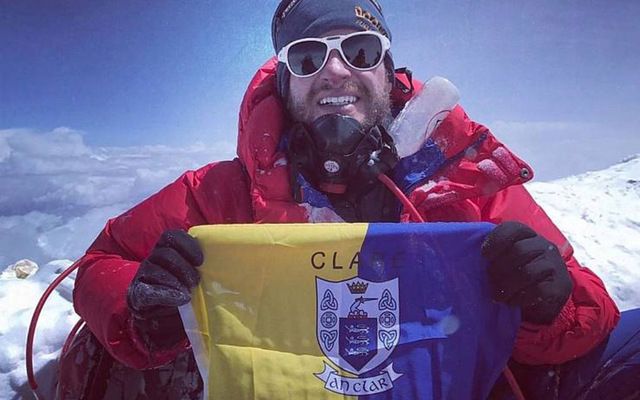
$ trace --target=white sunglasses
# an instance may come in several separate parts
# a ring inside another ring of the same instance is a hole
[[[371,31],[365,31],[342,35],[336,35],[323,38],[305,38],[294,41],[288,44],[279,51],[277,57],[279,62],[285,63],[290,73],[297,77],[310,77],[319,72],[325,65],[332,50],[337,50],[346,64],[353,69],[361,71],[371,70],[379,66],[383,59],[386,51],[390,49],[391,44],[388,38],[381,34]]]

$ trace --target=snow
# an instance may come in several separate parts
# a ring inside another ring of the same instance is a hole
[[[636,155],[604,171],[591,172],[546,183],[533,183],[528,186],[536,199],[573,245],[576,257],[581,263],[591,269],[604,280],[607,287],[621,309],[627,309],[640,306],[640,269],[637,264],[640,259],[640,155]]]
[[[0,350],[0,399],[28,399],[33,397],[27,382],[25,362],[25,346],[27,331],[36,303],[49,283],[60,273],[73,263],[69,260],[56,260],[41,266],[35,274],[26,279],[18,279],[12,271],[12,266],[7,267],[0,276],[0,336],[2,343]],[[73,310],[71,304],[74,279],[73,274],[63,282],[48,300],[38,325],[34,345],[34,368],[38,383],[41,387],[41,394],[50,394],[43,398],[54,398],[50,395],[54,386],[56,360],[66,336],[78,319]]]
[[[118,195],[122,205],[110,206],[100,202],[82,206],[83,201],[76,201],[73,209],[56,208],[58,212],[36,207],[34,211],[14,215],[0,214],[0,254],[0,268],[0,296],[0,399],[26,399],[33,398],[26,379],[24,346],[28,327],[35,305],[47,285],[79,256],[81,249],[88,245],[107,218],[123,210],[159,185],[146,184],[144,193],[129,191]],[[640,271],[637,267],[640,254],[640,155],[629,158],[605,170],[587,173],[550,182],[531,183],[526,186],[573,244],[577,258],[600,276],[622,310],[640,307]],[[53,292],[41,316],[35,338],[34,365],[44,398],[51,398],[57,355],[68,333],[77,320],[71,305],[73,274]],[[110,158],[121,166],[117,176],[127,176],[130,172],[138,182],[150,180],[156,183],[167,177],[165,173],[157,173],[161,168],[143,168],[143,164],[124,160],[137,158],[132,152],[116,155],[115,150],[101,155],[84,148],[78,138],[64,129],[53,135],[56,142],[70,137],[78,157],[85,157],[99,163],[98,156]],[[86,189],[87,198],[98,189],[115,183],[97,167],[86,166],[89,170],[78,175],[82,182],[91,182]],[[40,263],[39,269],[26,279],[18,279],[11,267],[20,258],[29,258]],[[73,186],[72,171],[78,166],[73,166],[57,174],[66,189]],[[4,146],[0,147],[0,160],[10,159],[20,150],[20,146]],[[20,200],[0,199],[0,204],[10,204],[18,210]],[[60,187],[53,191],[55,204],[62,206]],[[46,155],[54,151],[44,146],[38,146],[38,152]],[[44,182],[47,189],[56,186],[50,175]],[[165,152],[165,156],[158,156],[166,165],[170,165]],[[0,136],[0,144],[7,141],[7,134]],[[7,253],[15,258],[7,263]],[[21,193],[20,199],[28,198],[27,193]],[[54,258],[59,260],[45,262]]]

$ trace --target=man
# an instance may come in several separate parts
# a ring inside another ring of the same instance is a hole
[[[269,60],[252,79],[240,110],[238,159],[211,164],[187,174],[124,214],[110,221],[81,260],[74,295],[75,308],[88,324],[62,359],[59,398],[201,398],[202,384],[176,308],[190,301],[189,291],[199,280],[197,269],[203,259],[197,243],[184,232],[191,226],[203,224],[347,221],[410,221],[413,217],[375,176],[383,172],[393,176],[426,221],[486,221],[500,224],[487,238],[482,250],[491,263],[489,274],[495,300],[522,307],[523,321],[512,357],[519,364],[562,364],[587,354],[607,337],[618,321],[619,313],[600,280],[572,257],[572,247],[521,185],[532,177],[530,168],[500,144],[486,128],[469,120],[460,107],[455,108],[410,162],[398,161],[385,128],[421,84],[405,73],[394,74],[390,31],[376,0],[283,0],[273,17],[272,36],[278,60]]]

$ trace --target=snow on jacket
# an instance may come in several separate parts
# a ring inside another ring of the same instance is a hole
[[[314,222],[338,219],[332,211],[294,202],[289,185],[286,156],[277,148],[284,125],[284,110],[275,90],[275,60],[270,60],[256,73],[245,95],[240,112],[237,159],[210,164],[196,171],[187,172],[176,181],[122,215],[109,221],[99,236],[81,259],[74,294],[74,307],[100,342],[116,360],[132,368],[147,369],[164,365],[189,348],[186,338],[174,348],[151,353],[134,328],[126,303],[126,291],[141,261],[147,256],[164,230],[204,224]],[[513,353],[514,359],[526,364],[562,363],[585,354],[606,337],[618,320],[619,312],[598,277],[575,260],[571,245],[529,194],[522,183],[532,178],[531,169],[496,140],[487,128],[470,120],[460,107],[456,107],[435,131],[431,139],[431,146],[441,161],[435,170],[406,186],[409,197],[427,221],[488,221],[496,224],[506,220],[521,221],[558,245],[575,285],[572,295],[554,322],[547,326],[522,323]],[[402,105],[411,96],[395,88],[392,97],[396,105]],[[411,221],[406,211],[401,217],[402,221]]]

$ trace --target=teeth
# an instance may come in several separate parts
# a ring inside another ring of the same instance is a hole
[[[320,100],[319,103],[321,105],[327,105],[340,106],[354,103],[357,101],[357,97],[353,96],[341,96],[339,97],[327,97]]]

